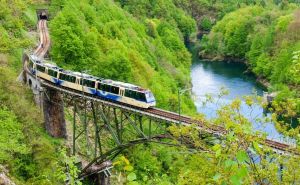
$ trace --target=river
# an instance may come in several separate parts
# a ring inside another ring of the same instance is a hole
[[[244,74],[244,72],[247,68],[245,64],[240,63],[228,62],[217,62],[203,61],[194,56],[193,63],[191,68],[192,90],[192,95],[198,112],[205,114],[207,118],[213,118],[216,114],[216,110],[222,105],[230,103],[233,99],[247,95],[253,95],[253,91],[254,92],[261,97],[263,93],[263,88],[255,82],[255,77],[248,75]],[[253,121],[253,130],[259,130],[267,133],[269,139],[273,139],[282,141],[283,139],[282,135],[278,132],[272,123],[263,124]],[[243,115],[249,118],[257,116],[263,116],[263,108],[256,106],[251,109],[244,103],[242,103],[241,111]],[[209,103],[203,106],[203,102],[206,94],[210,94],[214,99],[218,99],[218,104],[214,103]],[[228,90],[229,90],[229,94],[220,98],[218,96],[221,87],[223,87]]]

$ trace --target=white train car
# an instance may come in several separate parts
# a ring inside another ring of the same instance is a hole
[[[111,80],[101,79],[87,74],[76,72],[63,70],[55,65],[50,63],[41,63],[37,61],[32,61],[30,60],[27,65],[28,70],[33,74],[43,79],[51,82],[59,86],[63,86],[72,89],[101,97],[102,98],[120,102],[139,107],[145,108],[154,107],[156,103],[155,99],[151,91],[132,84],[115,81]]]

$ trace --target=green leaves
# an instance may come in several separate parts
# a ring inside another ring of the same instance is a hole
[[[211,148],[215,151],[215,155],[217,158],[221,155],[222,149],[220,144],[217,144],[215,145]]]
[[[268,86],[272,85],[274,87],[279,84],[286,84],[290,91],[295,90],[299,95],[300,73],[300,64],[298,55],[296,53],[300,48],[299,25],[299,16],[297,13],[297,6],[291,3],[286,2],[277,4],[278,6],[271,2],[261,1],[263,6],[245,6],[225,15],[212,29],[208,36],[204,36],[201,42],[203,49],[202,54],[211,58],[221,59],[230,57],[247,60],[250,69],[264,81],[272,82],[272,84],[264,83]],[[293,101],[298,102],[299,97],[294,94]],[[251,105],[253,102],[246,100],[246,105]],[[276,91],[284,91],[284,88],[280,88]],[[300,114],[300,110],[298,107],[297,113]],[[290,97],[286,96],[285,101]],[[281,6],[288,7],[283,9]],[[266,21],[257,21],[259,20],[268,20]],[[300,107],[300,103],[296,104]]]
[[[259,153],[261,152],[261,150],[259,144],[257,142],[253,141],[252,144],[255,150]]]
[[[242,150],[238,152],[236,156],[236,157],[240,164],[241,163],[246,162],[248,160],[248,156],[246,152]]]
[[[12,155],[22,154],[26,154],[30,152],[29,148],[25,143],[24,141],[25,137],[22,131],[21,123],[17,121],[17,119],[15,115],[5,107],[1,107],[1,104],[0,107],[0,149],[1,147],[0,154],[0,163],[7,162],[14,156]]]
[[[137,178],[135,173],[133,172],[129,173],[127,176],[127,180],[129,181],[133,181],[137,179],[135,178]]]
[[[247,168],[243,167],[239,169],[238,169],[235,175],[234,175],[230,177],[230,182],[234,185],[238,185],[243,184],[243,179],[246,177],[248,173]]]

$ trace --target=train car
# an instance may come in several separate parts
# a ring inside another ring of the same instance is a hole
[[[42,63],[38,61],[34,62],[30,60],[28,64],[28,70],[34,75],[43,79],[51,82],[59,86],[63,86],[72,89],[101,97],[107,99],[124,103],[138,107],[146,108],[153,107],[157,104],[151,91],[132,84],[115,81],[112,80],[102,79],[86,74],[77,72],[63,70],[63,69],[58,67],[54,64],[48,63]]]
[[[151,91],[131,84],[121,82],[110,80],[100,80],[102,81],[98,82],[97,93],[98,96],[110,99],[128,104],[139,107],[146,108],[153,107],[157,104],[156,103],[155,99]]]

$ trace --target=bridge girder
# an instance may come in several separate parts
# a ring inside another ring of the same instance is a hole
[[[181,144],[176,144],[176,138],[169,133],[168,128],[173,122],[149,116],[146,116],[140,113],[116,107],[85,97],[84,95],[80,96],[67,93],[61,92],[65,114],[68,120],[72,120],[66,127],[72,138],[72,155],[79,154],[87,160],[91,162],[84,167],[81,173],[81,177],[87,176],[86,172],[91,166],[100,164],[107,160],[110,160],[117,156],[120,152],[127,148],[140,144],[152,142],[164,144],[172,146],[181,146]],[[44,97],[50,97],[46,93],[50,91],[42,91],[45,93]]]

